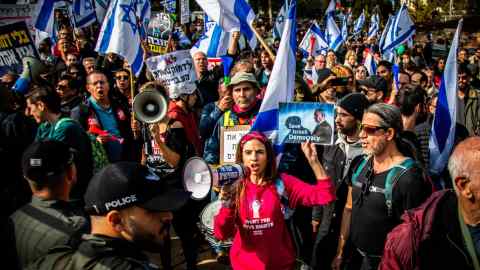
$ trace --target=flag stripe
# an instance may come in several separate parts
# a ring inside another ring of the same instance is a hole
[[[208,48],[207,52],[207,56],[210,57],[216,57],[220,55],[217,55],[219,45],[223,30],[217,25],[215,25],[211,38],[211,41]]]

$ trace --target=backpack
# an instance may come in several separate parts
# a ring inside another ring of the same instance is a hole
[[[394,187],[400,178],[402,176],[413,167],[418,167],[417,162],[411,158],[406,158],[403,162],[392,167],[388,173],[386,179],[384,189],[373,185],[369,187],[370,192],[376,192],[384,194],[387,208],[387,213],[388,217],[391,217],[393,213],[392,196],[392,192]],[[360,164],[355,170],[352,177],[352,186],[355,186],[361,189],[365,183],[358,181],[358,177],[366,167],[370,160],[369,158],[364,157]]]
[[[96,136],[93,135],[89,133],[86,133],[90,140],[92,152],[93,171],[93,175],[94,174],[104,167],[109,163],[108,157],[106,151],[104,147],[100,142],[96,140]],[[62,123],[71,121],[77,123],[76,121],[68,117],[64,117],[57,121],[55,125],[54,130],[56,130],[60,127]]]
[[[419,265],[419,249],[421,242],[429,238],[433,228],[434,218],[439,202],[452,190],[444,190],[433,193],[422,205],[416,208],[408,210],[403,214],[401,218],[403,222],[392,230],[387,236],[381,263],[379,267],[380,270],[411,270],[418,269]]]

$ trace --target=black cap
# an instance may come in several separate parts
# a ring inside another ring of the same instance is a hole
[[[337,106],[342,108],[352,115],[355,119],[360,120],[362,119],[364,111],[368,108],[369,104],[369,102],[365,95],[361,93],[350,93],[339,100]]]
[[[190,197],[190,193],[179,189],[174,189],[170,187],[163,181],[152,171],[145,166],[138,163],[130,162],[116,162],[108,165],[94,175],[90,182],[84,197],[85,201],[85,208],[87,212],[92,215],[103,215],[115,209],[123,209],[132,206],[137,206],[152,211],[175,211],[184,205]]]
[[[371,75],[373,76],[369,76],[366,80],[359,80],[358,83],[360,85],[367,86],[367,87],[376,89],[377,91],[381,91],[385,94],[387,93],[388,87],[387,82],[383,77],[375,75]]]
[[[44,141],[40,142],[35,142],[28,147],[23,154],[22,161],[22,166],[24,177],[31,181],[37,182],[39,183],[46,180],[46,178],[61,173],[66,169],[68,165],[72,164],[74,159],[73,150],[65,143],[58,141]]]

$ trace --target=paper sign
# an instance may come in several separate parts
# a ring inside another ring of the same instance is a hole
[[[232,127],[222,127],[220,133],[220,164],[235,163],[237,146],[240,140],[244,135],[248,133],[251,127],[248,125],[239,125]]]
[[[196,75],[193,63],[193,60],[190,54],[189,50],[182,50],[180,51],[176,51],[168,54],[151,57],[146,60],[147,66],[152,73],[155,79],[164,83],[170,90],[175,89],[182,89],[182,91],[188,91],[188,89],[196,89],[195,81],[196,79]]]
[[[0,26],[0,76],[10,71],[17,73],[22,73],[22,59],[26,56],[32,56],[38,58],[38,55],[29,31],[25,22],[19,22],[7,25]]]
[[[313,102],[300,102],[296,103],[279,103],[279,138],[281,143],[301,143],[307,141],[307,140],[317,144],[332,145],[334,138],[334,105],[330,104]]]

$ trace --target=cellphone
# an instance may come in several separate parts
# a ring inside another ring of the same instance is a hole
[[[346,77],[337,77],[339,78],[332,79],[330,82],[332,86],[346,86],[348,83],[348,78]]]

